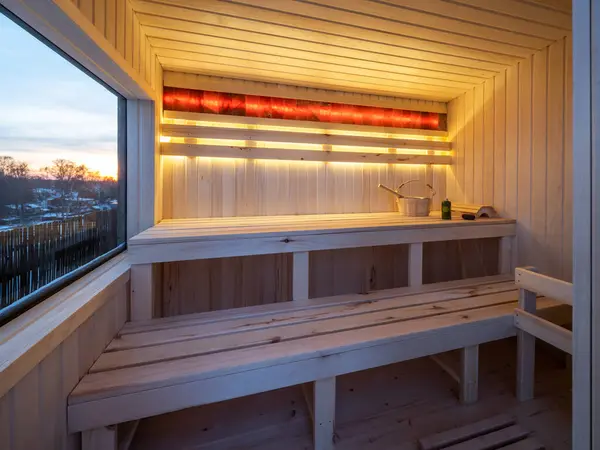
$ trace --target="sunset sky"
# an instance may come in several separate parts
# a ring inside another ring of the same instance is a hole
[[[0,73],[0,156],[10,156],[28,163],[34,172],[42,167],[50,165],[53,159],[63,158],[88,166],[91,170],[98,171],[103,175],[117,177],[117,97],[94,80],[0,13],[0,59],[2,66]]]

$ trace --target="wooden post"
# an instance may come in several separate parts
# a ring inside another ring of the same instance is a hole
[[[292,282],[293,294],[293,300],[303,300],[309,298],[309,252],[295,252],[293,255],[293,278]]]
[[[131,266],[131,321],[139,321],[152,319],[154,306],[154,289],[153,268],[153,264],[135,264]]]
[[[514,272],[514,264],[513,260],[515,253],[514,244],[515,240],[515,236],[505,236],[500,238],[499,259],[499,274],[510,274]]]
[[[418,286],[422,285],[423,261],[423,243],[414,243],[409,245],[409,259],[408,263],[409,271],[409,286]]]
[[[517,332],[517,396],[518,400],[522,401],[531,400],[534,396],[535,357],[535,337],[519,329]],[[519,307],[529,313],[535,314],[536,310],[536,293],[521,288],[519,295]]]
[[[334,446],[335,418],[335,409],[336,381],[335,377],[328,378],[314,381],[313,407],[314,421],[313,425],[314,435],[314,450],[333,450]]]
[[[82,432],[82,450],[117,450],[118,443],[117,436],[117,426],[109,426]]]
[[[477,345],[461,348],[461,364],[460,387],[460,401],[464,404],[469,404],[477,402],[478,398],[478,382],[479,360],[479,346]]]

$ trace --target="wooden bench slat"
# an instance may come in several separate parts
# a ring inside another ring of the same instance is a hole
[[[336,319],[343,317],[362,315],[379,311],[386,311],[395,312],[396,310],[418,305],[424,305],[464,298],[471,298],[500,293],[511,293],[511,299],[517,300],[518,292],[512,283],[498,283],[493,285],[484,285],[471,288],[437,292],[412,296],[408,299],[404,297],[395,297],[378,300],[367,300],[357,303],[314,309],[308,309],[286,313],[281,313],[207,324],[198,324],[193,321],[187,326],[183,326],[172,329],[161,328],[156,331],[147,331],[143,333],[127,334],[119,334],[119,337],[111,342],[107,349],[108,352],[162,344],[205,337],[229,335],[255,330],[270,329],[302,323]]]
[[[130,322],[125,325],[121,331],[121,335],[172,328],[192,324],[208,324],[237,319],[241,319],[285,312],[294,312],[309,309],[317,309],[396,297],[460,289],[475,289],[479,286],[515,281],[508,275],[497,275],[465,280],[460,280],[416,286],[391,289],[363,294],[344,295],[263,305],[251,306],[247,307],[169,317],[144,321]]]
[[[476,228],[499,224],[516,224],[513,219],[500,218],[488,219],[484,221],[470,222],[457,219],[450,221],[442,221],[438,215],[422,218],[407,218],[394,213],[365,213],[361,214],[318,215],[272,216],[238,217],[236,221],[225,218],[212,218],[199,221],[182,220],[178,219],[162,222],[146,230],[130,239],[130,246],[134,247],[174,241],[180,242],[218,239],[222,240],[263,237],[267,235],[286,234],[302,235],[324,233],[351,233],[364,231],[366,228],[380,231],[397,229],[408,230],[424,227],[431,228]]]
[[[513,425],[517,421],[511,416],[506,414],[502,414],[460,427],[455,428],[426,437],[419,440],[421,450],[438,450],[451,445],[488,433]]]
[[[69,431],[75,432],[111,423],[127,421],[299,384],[421,357],[504,338],[514,336],[510,306],[504,306],[480,309],[470,314],[459,313],[452,317],[447,315],[421,321],[409,321],[410,327],[399,327],[395,324],[369,328],[366,337],[363,329],[328,336],[278,344],[259,352],[243,350],[176,361],[177,364],[159,363],[153,371],[129,369],[87,375],[69,397]],[[295,346],[299,341],[305,343],[301,347]],[[198,373],[205,367],[209,372]],[[222,356],[228,356],[230,360],[222,360]],[[109,374],[116,376],[102,377]],[[238,365],[232,368],[234,362]]]
[[[336,333],[331,335],[313,337],[246,349],[169,361],[143,366],[91,374],[83,378],[70,396],[70,403],[77,403],[97,398],[150,389],[233,373],[313,358],[319,358],[389,343],[415,339],[420,334],[434,335],[444,328],[455,328],[473,322],[492,320],[502,328],[502,337],[514,336],[516,331],[513,325],[514,302],[504,305],[428,318]],[[449,342],[449,350],[465,346]]]
[[[260,329],[232,334],[209,337],[200,337],[204,334],[201,325],[189,330],[185,328],[187,334],[179,336],[179,341],[116,352],[103,353],[91,369],[91,373],[131,366],[146,364],[166,360],[253,347],[322,335],[329,335],[355,329],[372,327],[392,323],[415,320],[422,320],[429,317],[463,311],[471,311],[481,308],[503,304],[516,304],[518,292],[514,290],[506,292],[481,296],[474,298],[465,298],[428,304],[408,306],[402,308],[352,315],[345,317],[330,316],[325,320],[314,321],[275,327],[264,327]],[[198,339],[194,334],[195,329],[199,334]]]

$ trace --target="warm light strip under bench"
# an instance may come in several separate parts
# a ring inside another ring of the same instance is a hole
[[[161,151],[162,155],[196,157],[236,158],[268,160],[293,161],[334,162],[361,163],[408,164],[451,164],[452,156],[436,155],[410,155],[391,153],[347,152],[339,151],[292,150],[284,148],[268,148],[246,147],[218,146],[177,143],[161,143]]]
[[[235,129],[205,126],[163,124],[161,134],[166,137],[192,138],[207,139],[232,139],[246,141],[266,141],[271,142],[311,144],[356,147],[369,147],[376,148],[380,151],[386,151],[391,148],[401,151],[403,149],[417,149],[447,152],[451,150],[451,142],[428,140],[423,137],[408,136],[401,138],[393,138],[369,137],[345,135],[341,136],[324,133],[320,134],[271,130]]]
[[[404,244],[410,244],[409,259],[410,285],[418,285],[422,283],[423,242],[492,238],[501,238],[507,242],[501,245],[499,267],[505,272],[511,271],[512,251],[512,240],[516,232],[516,222],[511,219],[483,219],[475,221],[455,220],[441,220],[439,216],[416,218],[403,217],[396,213],[363,213],[359,214],[343,214],[267,216],[165,220],[129,240],[129,253],[132,263],[132,316],[134,321],[152,318],[152,263],[284,253],[294,253],[293,284],[294,301],[308,297],[308,251]]]

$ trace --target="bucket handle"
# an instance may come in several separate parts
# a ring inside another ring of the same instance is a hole
[[[413,179],[415,180],[411,180],[401,183],[397,189],[398,194],[402,188],[406,185],[410,183],[416,182],[420,182],[422,180]],[[431,196],[429,197],[432,198],[436,195],[436,191],[435,190],[430,184],[426,183],[424,184],[429,188]]]

